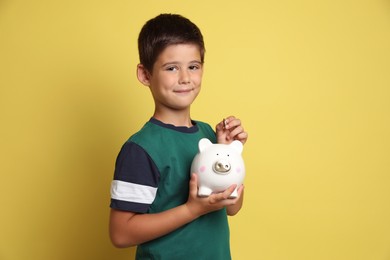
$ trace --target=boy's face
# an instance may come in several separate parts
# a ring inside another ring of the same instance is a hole
[[[158,57],[154,64],[152,73],[149,76],[148,83],[154,99],[155,103],[157,109],[182,110],[188,109],[197,96],[200,91],[203,71],[199,49],[195,44],[180,44],[168,46]]]

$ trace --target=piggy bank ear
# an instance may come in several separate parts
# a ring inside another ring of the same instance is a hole
[[[236,140],[235,140],[230,144],[228,144],[241,154],[243,150],[243,145],[240,141]]]
[[[211,145],[212,145],[212,143],[209,139],[205,138],[203,138],[199,141],[198,145],[199,151],[202,152],[208,147]]]

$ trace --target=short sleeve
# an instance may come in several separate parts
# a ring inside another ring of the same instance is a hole
[[[114,177],[111,186],[111,202],[110,207],[115,209],[140,213],[146,213],[154,200],[156,195],[159,179],[159,172],[154,162],[142,147],[130,141],[123,145],[117,157],[115,168]]]

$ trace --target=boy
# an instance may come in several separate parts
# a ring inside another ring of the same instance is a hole
[[[189,170],[193,158],[197,152],[199,140],[204,137],[209,138],[212,142],[229,143],[235,139],[245,143],[248,135],[244,130],[239,119],[232,116],[228,117],[216,125],[216,132],[206,123],[192,120],[190,116],[190,107],[200,91],[205,51],[202,34],[196,25],[180,15],[162,14],[148,21],[141,30],[138,41],[140,63],[137,67],[137,77],[142,84],[150,88],[155,104],[155,110],[152,117],[141,130],[132,136],[123,146],[118,156],[111,191],[110,236],[114,245],[118,247],[138,246],[136,255],[137,259],[204,259],[223,260],[230,259],[229,234],[227,215],[234,215],[241,209],[243,198],[243,187],[239,187],[239,196],[233,200],[228,198],[235,188],[235,184],[223,192],[204,198],[197,197],[197,173],[190,174]]]

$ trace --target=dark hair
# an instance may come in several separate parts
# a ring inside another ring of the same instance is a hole
[[[158,57],[165,48],[171,45],[182,44],[187,44],[189,43],[197,45],[199,48],[202,64],[204,60],[205,49],[204,44],[203,37],[199,28],[188,19],[180,15],[174,14],[161,14],[146,22],[146,24],[141,29],[138,40],[138,46],[140,62],[151,74],[152,72],[153,66]]]

